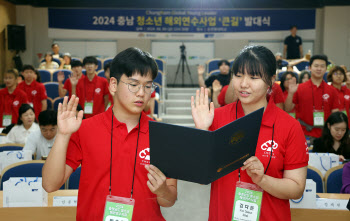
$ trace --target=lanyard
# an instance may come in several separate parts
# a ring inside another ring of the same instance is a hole
[[[131,193],[131,197],[132,199],[134,184],[135,170],[136,166],[137,154],[138,149],[138,145],[140,130],[141,125],[140,124],[141,119],[141,115],[140,113],[139,124],[137,140],[136,150],[134,164],[133,177],[132,182]],[[112,165],[112,153],[113,135],[113,117],[114,113],[112,108],[112,118],[111,135],[111,148],[110,165],[110,179],[109,192],[111,196],[111,183]]]
[[[89,82],[89,80],[87,76],[86,76],[84,80],[84,84],[85,96],[85,101],[87,101],[87,85]],[[96,82],[94,82],[94,87],[92,97],[92,101],[94,101],[94,98],[96,86]],[[95,78],[94,76],[93,80]]]
[[[274,136],[274,123],[273,125],[272,136],[271,149],[270,158],[267,166],[264,172],[265,175],[269,167],[272,157],[273,152],[274,138],[273,140]],[[237,114],[238,110],[238,106],[239,100],[237,100],[236,107],[236,117],[235,121],[236,120],[238,119]],[[239,180],[239,182],[241,177],[240,174],[240,167],[239,169],[239,175],[238,173]]]
[[[322,84],[322,94],[321,98],[322,100],[322,110],[324,110],[324,102],[323,97],[322,97],[323,96],[324,92],[324,88],[323,81],[320,86],[321,86]],[[312,95],[313,106],[313,110],[317,110],[315,108],[314,100],[313,85],[312,84],[313,84],[311,80],[310,84],[311,82]]]

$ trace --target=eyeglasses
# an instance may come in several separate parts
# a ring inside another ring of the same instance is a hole
[[[344,73],[336,72],[334,73],[333,74],[333,75],[338,76],[342,76],[343,74]]]
[[[122,82],[127,85],[128,85],[128,87],[129,91],[133,93],[137,93],[140,89],[142,85],[144,89],[144,92],[148,94],[152,94],[155,90],[157,87],[155,84],[151,83],[147,83],[144,85],[137,83],[127,83],[120,80]]]

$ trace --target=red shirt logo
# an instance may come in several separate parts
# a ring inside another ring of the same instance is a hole
[[[325,101],[326,101],[330,98],[329,94],[325,94],[322,96]]]
[[[144,165],[151,163],[150,162],[150,148],[148,147],[139,152],[139,156],[141,159],[141,163],[139,164]]]
[[[38,91],[34,90],[31,92],[34,97],[37,93],[37,92]]]
[[[272,140],[269,140],[267,141],[261,145],[261,149],[265,151],[271,151],[271,146]],[[274,141],[273,142],[273,148],[274,150],[278,148],[278,144]]]
[[[98,95],[101,91],[101,89],[100,88],[96,88],[95,91]]]
[[[348,95],[344,95],[344,98],[347,100],[349,100],[350,96]]]
[[[19,101],[17,100],[16,99],[13,103],[14,106],[18,106],[19,105]]]

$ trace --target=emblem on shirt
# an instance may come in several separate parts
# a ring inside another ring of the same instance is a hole
[[[271,151],[271,146],[272,140],[269,140],[267,141],[261,145],[261,149],[265,151]],[[277,144],[274,140],[273,143],[273,148],[274,150],[278,148],[278,142]]]
[[[96,88],[95,91],[98,95],[101,91],[101,89],[100,88]]]
[[[38,91],[34,90],[31,92],[34,97],[37,93],[37,92]]]
[[[344,98],[347,100],[349,100],[350,96],[348,95],[344,95]]]
[[[308,155],[309,154],[309,150],[308,147],[307,142],[305,142],[306,150],[306,154]]]
[[[144,165],[151,163],[150,162],[150,148],[148,147],[139,152],[139,156],[141,159],[141,163],[139,164]]]
[[[299,43],[299,39],[296,39],[296,43]]]
[[[19,105],[19,101],[17,100],[16,99],[13,103],[14,106],[18,106]]]
[[[322,96],[325,101],[326,101],[330,98],[329,94],[323,94],[323,96]]]

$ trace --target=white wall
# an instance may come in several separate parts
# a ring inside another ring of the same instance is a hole
[[[339,7],[325,7],[324,24],[324,32],[323,51],[329,58],[331,60],[337,64],[341,65],[342,64],[346,65],[349,70],[350,66],[350,6],[343,6]]]

